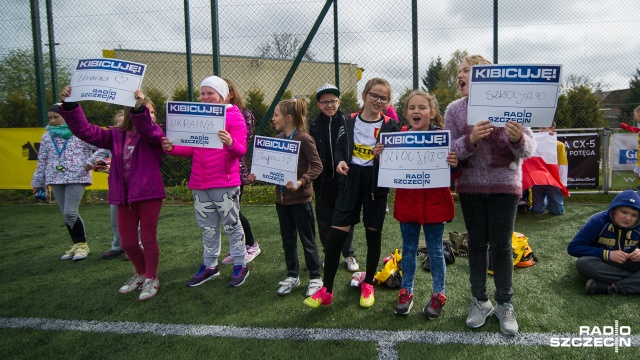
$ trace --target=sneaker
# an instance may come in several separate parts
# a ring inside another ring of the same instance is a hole
[[[400,290],[398,297],[398,301],[395,307],[395,314],[402,315],[408,315],[413,307],[413,301],[414,295],[408,292],[407,289],[404,288]]]
[[[130,259],[127,255],[126,252],[123,256],[123,260],[126,261],[130,261]]]
[[[278,283],[279,286],[277,290],[277,294],[281,296],[284,296],[289,294],[292,290],[292,289],[300,285],[299,277],[287,277],[286,279]]]
[[[495,312],[496,316],[499,320],[500,324],[500,328],[503,333],[507,335],[513,336],[517,334],[519,329],[514,310],[512,304],[508,303],[504,303],[503,305],[497,305]]]
[[[352,272],[356,272],[359,270],[359,266],[357,262],[356,261],[355,257],[351,256],[345,258],[345,262],[349,271]]]
[[[585,288],[585,292],[588,294],[604,294],[609,295],[613,293],[612,288],[608,283],[601,281],[600,281],[593,279],[589,279],[586,284]]]
[[[218,267],[210,268],[207,267],[203,264],[201,264],[197,272],[190,280],[186,282],[186,285],[190,287],[196,287],[204,283],[209,280],[213,279],[219,276]]]
[[[159,280],[157,279],[152,279],[146,278],[142,286],[142,290],[139,296],[139,300],[142,301],[147,300],[155,296],[156,295],[159,288]]]
[[[494,308],[490,301],[480,302],[474,297],[469,307],[469,314],[466,320],[466,325],[471,328],[479,328],[485,324],[486,319],[494,313]]]
[[[109,251],[102,253],[101,258],[106,260],[115,258],[116,257],[122,254],[124,254],[124,250],[109,250]]]
[[[245,255],[245,262],[248,263],[250,262],[261,253],[261,250],[258,243],[256,241],[253,246],[246,246],[247,255]]]
[[[85,259],[88,255],[90,251],[88,244],[85,242],[83,243],[78,243],[76,249],[75,253],[73,256],[73,260],[76,261]]]
[[[312,296],[323,287],[323,283],[321,279],[319,278],[317,279],[311,279],[309,283],[306,295],[308,297]]]
[[[306,305],[312,308],[317,308],[321,305],[327,306],[332,304],[333,296],[333,292],[328,293],[326,287],[322,287],[312,296],[307,298],[302,302]]]
[[[233,258],[230,254],[231,253],[227,253],[226,257],[221,261],[221,264],[225,265],[232,264],[234,259]]]
[[[143,275],[134,274],[132,278],[131,278],[119,289],[119,293],[121,294],[125,294],[130,293],[139,289],[143,284],[145,280],[145,276]]]
[[[447,298],[441,291],[436,294],[432,294],[431,300],[428,305],[423,308],[423,313],[428,319],[432,320],[437,318],[446,302]]]
[[[232,276],[228,284],[229,287],[238,287],[242,285],[245,281],[248,275],[249,275],[249,271],[247,266],[238,265],[234,265],[233,270]]]
[[[375,300],[374,295],[374,290],[373,285],[363,282],[361,285],[361,289],[360,306],[366,308],[373,306]]]
[[[75,253],[76,250],[79,244],[80,243],[74,243],[70,249],[65,252],[60,258],[62,260],[66,260],[71,259],[74,257]]]

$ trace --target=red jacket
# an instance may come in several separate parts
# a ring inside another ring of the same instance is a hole
[[[450,188],[429,188],[427,189],[396,189],[394,205],[394,218],[400,222],[407,223],[417,223],[421,225],[449,222],[454,218],[454,203]],[[452,179],[456,179],[461,173],[460,163],[451,175]]]

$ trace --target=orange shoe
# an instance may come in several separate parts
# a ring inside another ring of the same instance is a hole
[[[327,306],[332,304],[333,296],[333,292],[328,293],[326,287],[323,287],[310,297],[307,298],[302,302],[306,305],[312,308],[317,308],[321,305]]]

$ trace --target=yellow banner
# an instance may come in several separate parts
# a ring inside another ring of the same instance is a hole
[[[0,189],[31,189],[31,180],[37,164],[38,152],[40,140],[45,130],[44,128],[2,128],[0,131],[0,168],[3,169],[0,173]],[[108,189],[107,174],[95,172],[93,172],[93,185],[86,188],[89,189],[94,189],[104,190]]]

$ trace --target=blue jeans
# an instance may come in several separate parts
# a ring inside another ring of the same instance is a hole
[[[488,245],[490,245],[493,264],[495,289],[494,298],[498,304],[510,303],[513,295],[512,285],[513,263],[512,235],[517,211],[519,196],[510,194],[471,194],[461,193],[459,198],[468,235],[470,281],[472,296],[480,300],[488,299],[486,283],[488,266]]]
[[[547,204],[551,213],[557,215],[562,215],[564,210],[563,197],[560,188],[550,185],[536,185],[532,187],[532,198],[533,202],[532,207],[532,212],[540,214],[543,213]]]
[[[438,223],[436,224],[427,224],[423,225],[426,241],[427,249],[430,260],[433,292],[436,293],[440,292],[445,294],[446,266],[443,251],[443,241],[444,223]],[[418,247],[421,225],[416,223],[405,223],[401,222],[400,227],[403,241],[401,269],[402,267],[402,287],[413,293],[414,281],[416,270],[416,256]]]

